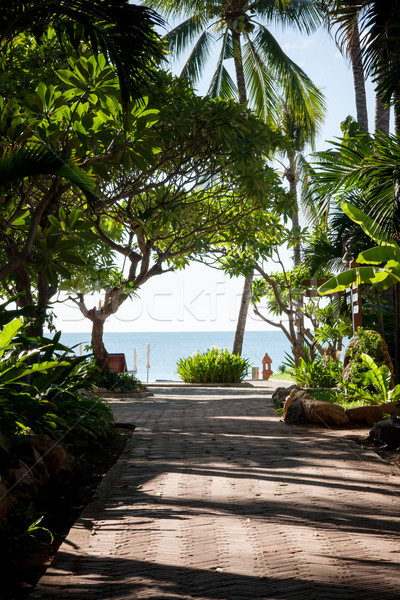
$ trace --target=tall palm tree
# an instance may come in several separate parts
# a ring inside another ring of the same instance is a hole
[[[339,27],[334,37],[337,45],[340,51],[344,57],[350,60],[353,75],[357,121],[361,130],[366,133],[368,132],[368,114],[365,83],[365,72],[361,49],[361,44],[358,20],[359,15],[357,13],[357,18],[353,18],[345,27]],[[343,6],[339,6],[337,0],[322,0],[321,4],[326,16],[328,30],[331,32],[335,30],[335,26],[340,18]]]
[[[388,117],[384,110],[386,104],[395,104],[396,131],[400,128],[399,92],[400,70],[400,0],[328,0],[323,4],[328,5],[328,10],[334,23],[338,28],[339,34],[346,38],[357,25],[359,27],[362,39],[360,49],[366,75],[371,75],[376,83],[378,96],[376,120],[376,129],[388,134]]]
[[[216,68],[211,80],[208,92],[211,96],[236,97],[240,104],[248,103],[260,117],[269,122],[277,122],[279,117],[279,100],[282,95],[293,113],[311,130],[315,130],[316,124],[322,119],[324,103],[322,94],[300,67],[287,56],[266,24],[278,24],[295,27],[301,32],[310,33],[320,24],[321,14],[315,2],[308,0],[216,0],[149,0],[148,4],[161,12],[167,18],[184,19],[165,36],[172,54],[178,58],[186,51],[190,51],[181,74],[194,82],[198,81],[208,63],[212,49],[218,42],[221,46]],[[232,353],[241,354],[253,278],[250,273],[245,280]],[[229,59],[233,59],[236,82],[232,77],[226,64]]]
[[[17,34],[22,31],[31,31],[33,35],[40,36],[50,25],[56,30],[63,43],[77,47],[82,40],[88,42],[94,51],[101,51],[115,67],[120,83],[122,99],[125,104],[132,98],[141,97],[140,86],[154,76],[154,70],[150,66],[163,57],[163,49],[154,27],[163,23],[161,17],[147,7],[130,4],[127,0],[0,0],[0,56],[5,53]]]

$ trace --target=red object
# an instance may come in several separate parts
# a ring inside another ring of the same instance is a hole
[[[262,374],[262,379],[264,380],[268,380],[269,378],[273,373],[271,369],[271,365],[272,361],[267,352],[262,360],[263,367]]]
[[[127,365],[125,355],[124,353],[118,354],[116,353],[112,354],[113,353],[109,354],[109,366],[112,371],[118,373],[126,372],[127,370]]]

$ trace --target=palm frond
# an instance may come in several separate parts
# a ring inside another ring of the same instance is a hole
[[[194,47],[193,48],[181,72],[182,76],[191,81],[196,82],[200,78],[206,62],[211,52],[212,46],[215,40],[213,35],[208,31],[203,31]]]
[[[2,148],[0,155],[0,187],[4,190],[9,190],[24,179],[35,177],[42,175],[53,175],[65,178],[78,187],[85,195],[89,203],[93,205],[97,202],[94,181],[78,164],[69,159],[68,160],[59,155],[51,149],[38,144],[28,144],[30,145],[20,146],[13,145]]]
[[[269,30],[260,24],[253,44],[258,48],[261,59],[266,63],[275,79],[277,87],[296,118],[303,123],[307,130],[315,134],[324,117],[325,111],[325,103],[323,95],[299,66],[294,63],[285,53]]]
[[[145,4],[163,15],[167,19],[172,18],[176,19],[177,18],[192,16],[197,13],[207,15],[207,18],[212,18],[220,13],[220,6],[213,0],[146,0]]]
[[[223,38],[223,42],[217,65],[207,93],[213,98],[217,98],[218,96],[230,98],[235,98],[238,94],[237,87],[235,83],[224,65],[224,60],[232,57],[232,44],[230,31],[227,29],[224,34]]]
[[[268,64],[263,60],[258,51],[250,36],[246,36],[246,42],[243,46],[243,65],[248,95],[250,103],[258,116],[265,121],[269,120],[271,114],[275,114],[279,100],[272,72],[268,68]]]
[[[192,45],[194,40],[197,39],[207,26],[209,20],[205,18],[203,13],[197,13],[191,16],[169,31],[164,37],[168,44],[168,48],[173,57],[179,58],[183,52],[184,52]]]
[[[311,0],[292,0],[289,2],[281,0],[258,0],[256,8],[258,14],[269,22],[284,28],[289,27],[296,27],[300,32],[309,34],[315,31],[323,23],[324,13],[321,9],[319,3]]]

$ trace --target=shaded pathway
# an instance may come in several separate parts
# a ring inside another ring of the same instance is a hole
[[[103,480],[92,503],[88,506],[62,546],[51,568],[38,585],[30,598],[69,600],[94,599],[258,600],[262,599],[309,600],[400,600],[400,472],[371,452],[366,451],[336,433],[305,427],[288,427],[274,414],[269,391],[249,388],[221,389],[158,388],[155,397],[143,400],[111,402],[117,421],[137,423],[137,429],[119,461]]]

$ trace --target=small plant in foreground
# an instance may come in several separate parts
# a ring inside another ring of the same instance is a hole
[[[177,373],[185,383],[237,383],[243,380],[247,374],[250,367],[249,361],[238,355],[232,355],[227,349],[221,350],[215,349],[208,349],[204,354],[198,353],[183,359],[179,359],[177,366]]]

